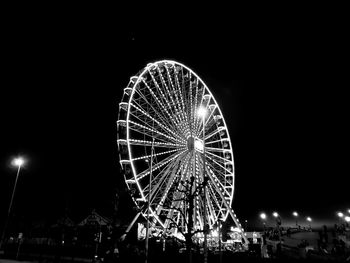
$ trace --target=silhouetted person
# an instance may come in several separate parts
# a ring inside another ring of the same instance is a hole
[[[328,230],[326,225],[323,226],[324,237],[324,241],[327,245],[328,243]]]

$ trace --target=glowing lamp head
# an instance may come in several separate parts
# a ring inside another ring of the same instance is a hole
[[[19,167],[23,165],[24,163],[24,159],[20,157],[17,157],[19,158],[16,158],[12,161],[12,165]]]
[[[350,209],[348,209],[348,213],[350,214]]]
[[[207,114],[207,109],[203,106],[202,106],[198,108],[197,113],[198,117],[203,118],[205,118]]]
[[[273,212],[273,216],[277,218],[279,216],[277,212]]]
[[[265,220],[267,216],[266,215],[265,213],[261,213],[260,216],[261,219]]]
[[[293,214],[293,216],[297,217],[298,215],[298,213],[294,211]]]
[[[312,222],[312,221],[311,217],[307,217],[306,219],[308,222]]]
[[[342,212],[338,212],[337,214],[339,218],[340,216],[340,218],[344,217],[344,214]]]
[[[344,218],[346,222],[350,222],[350,216],[345,216],[345,218]]]

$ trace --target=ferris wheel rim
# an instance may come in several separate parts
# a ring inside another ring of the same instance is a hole
[[[189,72],[195,76],[204,87],[204,92],[202,93],[208,92],[211,98],[214,102],[219,113],[222,118],[224,128],[225,127],[227,139],[230,145],[229,150],[228,150],[231,156],[232,160],[230,163],[232,166],[232,174],[233,178],[232,187],[232,192],[230,195],[229,204],[231,207],[234,193],[234,180],[235,176],[234,169],[234,158],[231,141],[230,134],[229,134],[226,122],[221,110],[216,100],[211,91],[202,79],[190,68],[179,62],[171,60],[161,60],[154,62],[150,63],[138,74],[137,79],[133,84],[131,93],[127,108],[126,127],[127,127],[126,132],[127,132],[126,139],[129,155],[130,153],[130,163],[133,175],[138,188],[142,198],[144,200],[146,199],[144,193],[141,189],[139,182],[136,178],[137,173],[134,164],[132,160],[132,152],[130,140],[130,127],[129,125],[131,108],[132,104],[129,102],[131,102],[136,91],[137,85],[142,81],[142,77],[147,73],[152,66],[162,64],[170,64],[174,66],[178,65]],[[154,212],[152,208],[150,208],[150,212],[154,215]]]

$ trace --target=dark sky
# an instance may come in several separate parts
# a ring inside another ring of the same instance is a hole
[[[277,210],[287,218],[293,209],[315,218],[334,217],[334,212],[349,207],[348,185],[345,181],[348,176],[349,143],[348,112],[349,43],[343,17],[325,11],[320,14],[306,13],[280,14],[275,16],[251,14],[220,23],[211,23],[212,20],[170,24],[170,22],[142,24],[142,20],[130,23],[101,15],[53,14],[25,15],[15,12],[10,14],[3,25],[1,57],[1,76],[0,199],[0,215],[6,214],[16,170],[9,165],[12,156],[23,154],[29,161],[21,173],[13,209],[19,214],[55,218],[67,211],[78,222],[94,208],[106,215],[111,213],[114,191],[125,187],[119,171],[116,138],[116,126],[118,106],[123,90],[130,78],[149,62],[164,59],[173,59],[185,64],[196,72],[211,90],[220,106],[230,131],[236,167],[236,185],[234,208],[241,219],[256,220],[258,212]]]

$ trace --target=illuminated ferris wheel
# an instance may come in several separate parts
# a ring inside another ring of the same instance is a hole
[[[231,143],[229,133],[222,113],[213,95],[205,84],[191,69],[180,63],[174,61],[164,60],[149,64],[136,75],[131,77],[127,86],[124,90],[122,100],[119,104],[118,127],[118,144],[119,156],[126,183],[131,193],[135,203],[146,217],[147,211],[141,207],[149,201],[150,223],[167,230],[173,221],[186,231],[185,223],[188,218],[187,204],[183,201],[182,182],[192,178],[196,186],[203,184],[204,176],[208,178],[205,194],[197,194],[193,200],[193,228],[198,229],[203,229],[205,215],[210,229],[220,220],[225,220],[230,215],[239,230],[243,230],[231,207],[234,193],[234,163]]]

